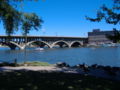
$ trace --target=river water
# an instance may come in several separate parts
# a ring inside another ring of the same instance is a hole
[[[89,65],[96,64],[104,65],[107,66],[105,65],[115,66],[119,66],[120,68],[120,48],[109,48],[111,47],[107,48],[60,48],[46,49],[43,51],[38,51],[33,48],[29,49],[26,50],[26,54],[25,56],[25,51],[23,50],[10,50],[9,48],[5,48],[1,47],[0,50],[0,62],[5,61],[14,62],[12,61],[16,58],[18,61],[19,62],[24,62],[24,60],[31,61],[38,61],[47,62],[51,64],[54,64],[58,62],[65,62],[69,64],[70,65],[75,65],[85,63]]]

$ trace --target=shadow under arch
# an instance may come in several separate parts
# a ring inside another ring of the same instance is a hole
[[[52,44],[52,49],[57,43],[62,49],[63,45],[67,45],[68,48],[70,46],[68,42],[67,44],[67,42],[63,40],[58,40],[60,41],[57,41]]]
[[[19,45],[18,44],[18,43],[11,41],[7,42],[2,42],[2,44],[8,46],[11,50],[15,50],[17,46],[20,50],[21,49],[23,48]]]
[[[70,45],[70,47],[78,47],[83,46],[83,43],[79,41],[73,41]]]
[[[46,45],[50,48],[52,47],[46,42],[44,41],[31,41],[27,43],[25,47],[28,46],[33,43],[43,43],[44,46],[43,47]]]

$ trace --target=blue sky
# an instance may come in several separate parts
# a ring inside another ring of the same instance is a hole
[[[101,5],[105,4],[109,6],[113,5],[112,4],[112,0],[45,0],[44,2],[41,0],[37,1],[39,2],[24,2],[24,7],[23,11],[28,12],[33,12],[37,14],[39,16],[44,20],[44,24],[43,22],[42,27],[39,31],[32,31],[28,34],[31,35],[37,35],[54,36],[70,36],[83,37],[87,36],[87,32],[93,31],[91,30],[94,29],[98,29],[98,28],[102,30],[112,30],[112,28],[118,28],[118,25],[113,25],[107,24],[104,22],[96,23],[98,22],[91,22],[85,19],[85,17],[86,15],[91,17],[95,17],[97,11]],[[0,28],[1,28],[0,32],[0,35],[5,35],[5,31],[1,23]],[[14,34],[15,35],[21,35],[21,31],[19,31]]]

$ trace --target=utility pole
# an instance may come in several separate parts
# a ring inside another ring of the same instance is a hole
[[[27,30],[26,33],[23,35],[25,44],[24,53],[24,64],[26,67],[27,55],[26,49],[27,39]],[[21,2],[20,6],[21,10],[22,14],[24,10],[23,5],[24,7],[24,2]]]
[[[59,33],[55,32],[55,36],[58,36],[58,34]]]
[[[43,27],[42,32],[44,37],[46,33],[46,31]]]

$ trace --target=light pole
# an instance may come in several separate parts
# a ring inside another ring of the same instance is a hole
[[[43,27],[42,32],[44,37],[46,33],[46,31]]]
[[[58,34],[59,33],[55,32],[55,36],[58,36]]]

